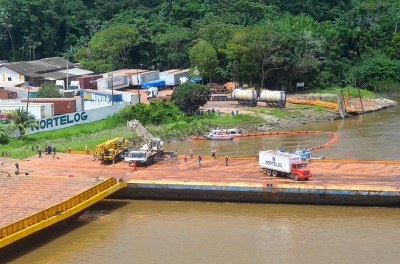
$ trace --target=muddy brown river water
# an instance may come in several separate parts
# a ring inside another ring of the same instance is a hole
[[[398,263],[400,256],[399,246],[400,238],[400,208],[349,207],[327,206],[214,203],[194,202],[105,200],[94,206],[63,234],[39,241],[28,250],[12,257],[11,263],[212,263]],[[337,158],[399,160],[400,140],[400,107],[397,106],[386,110],[344,120],[300,126],[290,130],[312,130],[331,131],[339,134],[339,140],[331,147],[317,151],[314,155],[324,155],[328,158]],[[176,149],[181,153],[192,148],[197,153],[209,155],[212,148],[216,148],[217,155],[244,156],[255,155],[260,149],[274,149],[278,147],[290,150],[298,146],[309,147],[323,143],[331,139],[327,134],[315,135],[289,136],[275,136],[241,139],[230,142],[202,141],[186,141],[181,143],[167,144],[166,149]]]

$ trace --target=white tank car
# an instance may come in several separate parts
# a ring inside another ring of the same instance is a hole
[[[238,100],[238,102],[240,105],[247,106],[253,106],[257,105],[257,92],[256,90],[244,89],[234,89],[232,93],[232,99],[234,100]]]
[[[285,107],[286,103],[286,95],[285,91],[279,91],[265,90],[261,90],[259,98],[260,103],[261,102],[265,102],[267,107]]]

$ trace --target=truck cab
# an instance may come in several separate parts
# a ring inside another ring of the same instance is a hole
[[[302,179],[303,180],[307,180],[312,177],[312,173],[310,171],[307,167],[307,163],[303,162],[294,162],[293,164],[292,162],[291,172],[293,179],[296,180]]]
[[[74,95],[80,95],[80,88],[81,90],[80,86],[79,81],[71,81],[70,85],[68,86],[68,90],[72,91],[72,90],[74,91]]]
[[[149,100],[151,98],[157,98],[158,96],[158,88],[156,87],[151,87],[149,88],[148,88],[146,93],[147,95],[147,100]]]

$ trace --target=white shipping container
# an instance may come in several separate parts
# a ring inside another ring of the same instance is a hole
[[[277,91],[265,90],[261,90],[260,95],[260,101],[267,102],[279,102],[286,101],[286,95],[284,91]]]
[[[256,100],[257,98],[257,91],[253,90],[239,89],[234,89],[232,93],[232,98],[235,100]]]
[[[171,70],[160,73],[160,79],[165,81],[167,86],[176,86],[181,84],[180,79],[184,77],[188,78],[189,76],[189,69],[184,69],[186,70]]]
[[[148,71],[142,72],[138,74],[132,74],[132,78],[131,76],[133,86],[142,85],[142,83],[159,79],[160,73],[157,69],[156,71]]]
[[[164,71],[160,73],[160,80],[164,80],[167,86],[173,86],[178,84],[175,84],[175,78],[173,74],[174,72],[178,72],[182,70],[179,69],[173,69],[165,71]]]
[[[34,118],[36,119],[40,119],[53,117],[54,115],[54,104],[52,103],[29,103],[28,106],[28,112],[36,117]],[[13,104],[1,104],[0,107],[0,111],[4,113],[11,113],[17,109],[22,108],[20,109],[26,110],[27,104],[25,103],[17,103]]]
[[[110,77],[97,79],[97,89],[100,90],[123,89],[122,88],[130,87],[129,86],[129,79],[128,75],[121,75],[117,76],[113,76],[112,78]]]
[[[267,169],[274,170],[282,172],[289,173],[291,172],[291,167],[294,162],[302,162],[301,157],[301,156],[293,154],[288,153],[284,153],[274,150],[269,150],[265,151],[260,151],[259,154],[259,166]]]

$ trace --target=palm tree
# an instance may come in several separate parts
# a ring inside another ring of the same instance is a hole
[[[18,127],[20,134],[20,138],[26,134],[28,133],[27,129],[33,127],[38,127],[38,125],[35,119],[35,115],[30,114],[25,110],[22,108],[17,108],[13,113],[11,118],[13,123]]]

